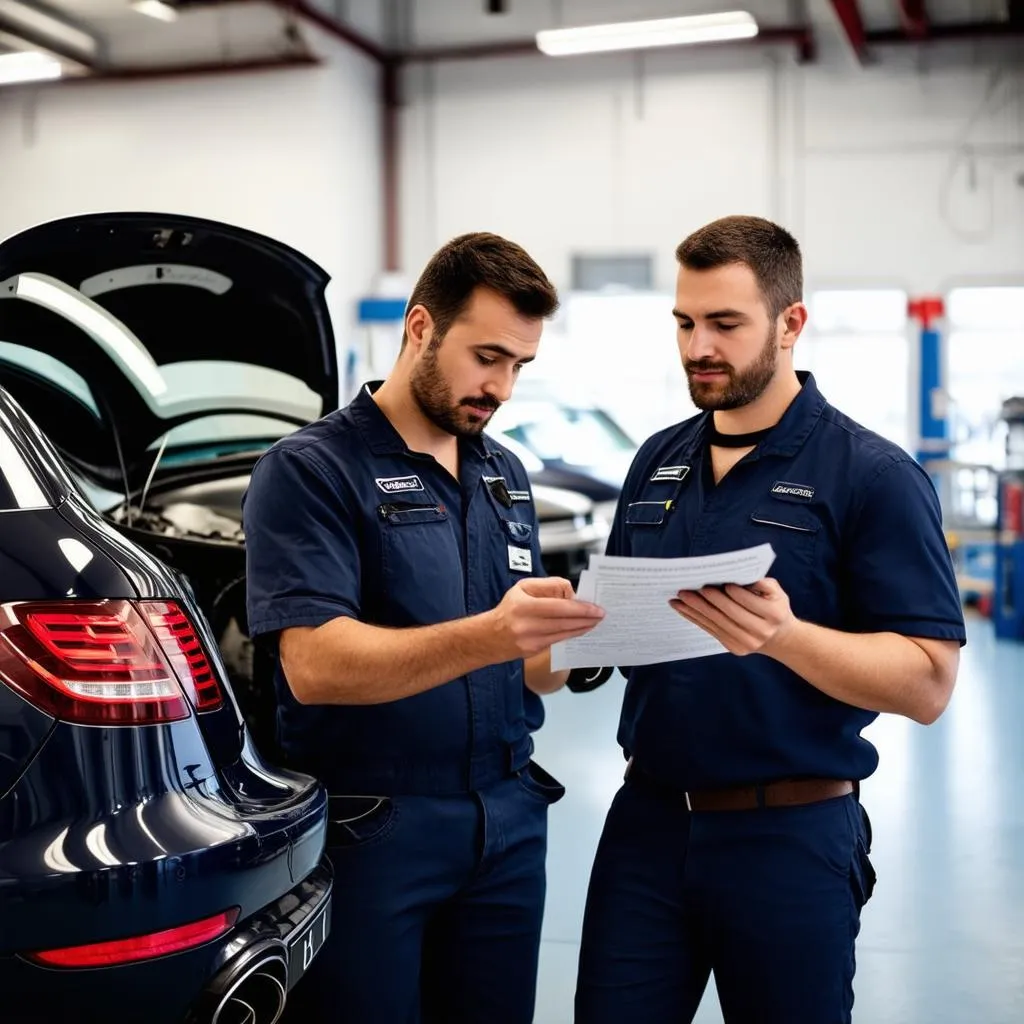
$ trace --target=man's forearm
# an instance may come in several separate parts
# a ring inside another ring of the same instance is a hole
[[[504,660],[494,624],[489,613],[430,626],[393,629],[369,625],[350,618],[338,618],[316,628],[289,629],[281,637],[281,657],[285,675],[297,700],[306,704],[379,704],[401,699],[436,687],[476,669]]]
[[[851,634],[796,620],[791,627],[774,639],[763,651],[827,694],[850,705],[874,711],[901,714],[924,724],[932,723],[946,706],[955,680],[955,658],[953,671],[940,659],[932,657],[924,647],[907,637],[895,633]]]
[[[550,649],[538,654],[524,662],[524,675],[526,686],[535,693],[542,695],[553,693],[564,686],[569,676],[569,670],[551,671]]]

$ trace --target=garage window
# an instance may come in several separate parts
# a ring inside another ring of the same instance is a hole
[[[911,372],[911,348],[908,330],[907,293],[900,289],[836,289],[814,291],[809,300],[810,320],[794,351],[795,367],[812,372],[820,389],[828,401],[856,421],[909,451],[911,447],[910,410]]]

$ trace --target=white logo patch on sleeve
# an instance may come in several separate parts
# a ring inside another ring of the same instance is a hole
[[[527,548],[523,548],[513,545],[508,545],[508,551],[509,569],[518,572],[532,572],[532,554],[531,550]]]
[[[411,476],[389,478],[376,478],[376,484],[383,491],[390,494],[425,490],[418,476],[413,475]]]

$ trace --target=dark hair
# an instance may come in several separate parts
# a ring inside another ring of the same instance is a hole
[[[684,267],[695,270],[706,270],[737,263],[747,265],[755,275],[772,319],[795,302],[801,301],[803,292],[802,259],[798,243],[789,232],[768,220],[751,216],[729,216],[710,223],[688,236],[676,249],[676,259]]]
[[[462,234],[449,241],[436,252],[422,272],[408,301],[407,310],[418,304],[425,307],[434,321],[436,342],[442,339],[454,321],[465,311],[476,288],[488,288],[506,298],[521,316],[532,319],[542,319],[550,316],[558,309],[559,303],[556,290],[541,268],[521,246],[498,235],[485,232]]]

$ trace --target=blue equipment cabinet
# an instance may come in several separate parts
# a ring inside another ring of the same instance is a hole
[[[1008,427],[1006,443],[1007,469],[999,474],[995,585],[992,616],[996,636],[1005,639],[1024,639],[1024,398],[1012,398],[1003,403],[1002,416]]]

